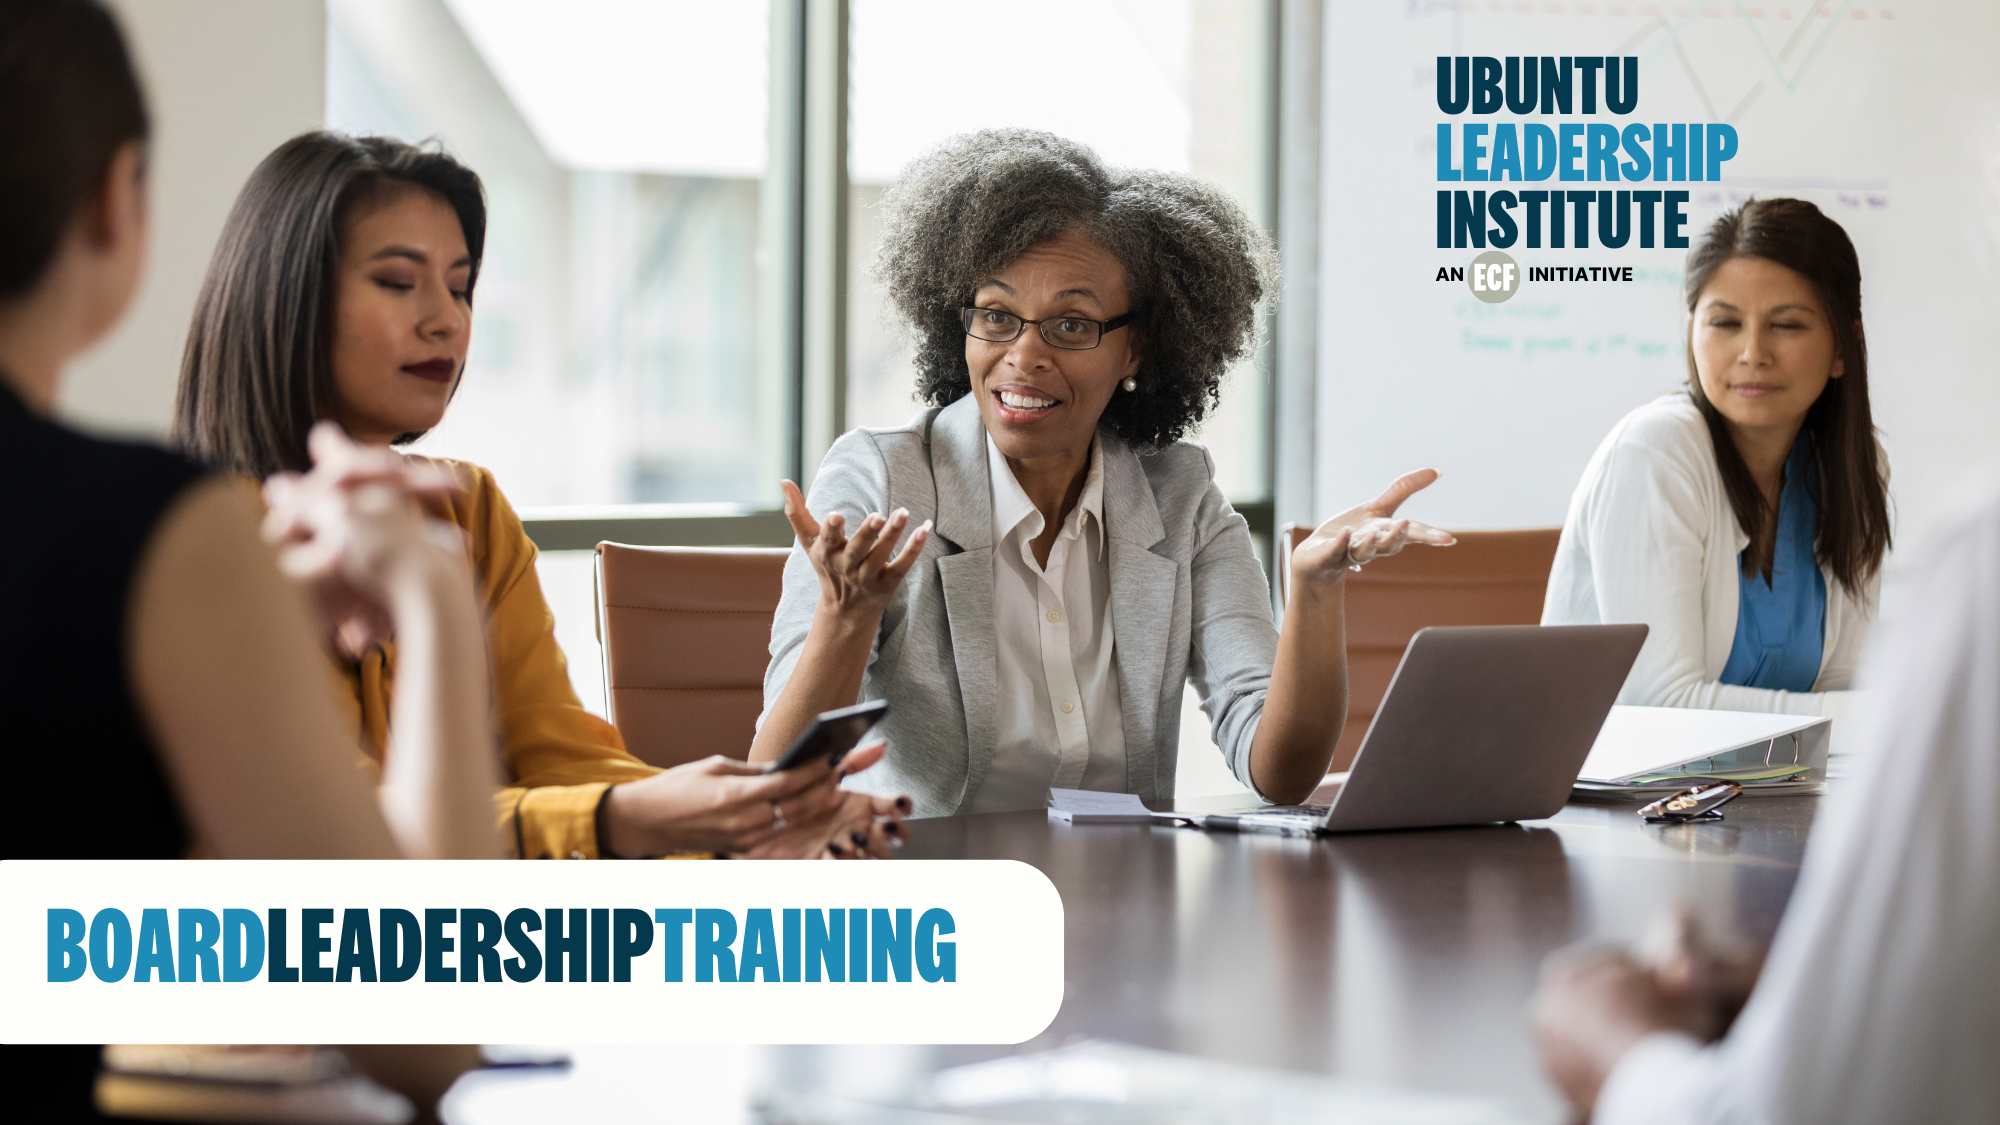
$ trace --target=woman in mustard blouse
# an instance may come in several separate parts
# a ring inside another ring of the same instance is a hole
[[[307,467],[306,436],[315,421],[332,418],[363,444],[404,444],[438,424],[464,370],[485,225],[484,191],[476,174],[444,154],[389,140],[317,132],[289,140],[258,165],[231,212],[196,307],[176,402],[175,439],[189,453],[255,481]],[[512,784],[495,798],[503,829],[522,858],[584,858],[714,852],[785,857],[888,855],[909,803],[840,790],[840,777],[873,764],[880,749],[850,755],[839,776],[819,765],[767,776],[762,767],[717,757],[661,772],[628,754],[616,729],[579,706],[534,569],[536,549],[489,470],[445,460],[461,479],[462,492],[435,504],[434,514],[464,529],[480,582],[492,659],[497,719]],[[342,699],[362,745],[378,762],[388,741],[397,647],[385,627],[337,607],[326,607]]]

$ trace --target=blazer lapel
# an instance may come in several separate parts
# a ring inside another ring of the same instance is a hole
[[[968,395],[935,414],[927,439],[933,477],[937,490],[936,533],[963,551],[993,548],[991,489],[985,444],[986,436],[976,401]]]
[[[993,556],[990,547],[937,558],[937,569],[944,596],[961,701],[965,715],[967,756],[964,787],[954,811],[963,812],[989,772],[996,742],[997,655],[993,639],[996,635],[993,602]]]
[[[1105,513],[1113,626],[1130,790],[1150,798],[1157,793],[1159,718],[1165,692],[1165,649],[1171,627],[1179,564],[1150,550],[1165,537],[1157,502],[1135,454],[1118,437],[1103,433]]]
[[[963,812],[989,772],[996,741],[997,656],[994,641],[992,508],[984,430],[976,401],[969,395],[938,412],[929,434],[929,452],[937,496],[935,532],[956,551],[937,557],[936,565],[945,605],[966,727],[967,758],[964,785],[955,811]]]

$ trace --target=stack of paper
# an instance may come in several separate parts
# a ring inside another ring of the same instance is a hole
[[[1072,824],[1105,823],[1152,823],[1157,815],[1147,809],[1135,794],[1052,788],[1048,806],[1049,820]]]
[[[1673,792],[1710,780],[1733,780],[1743,785],[1746,793],[1810,792],[1824,781],[1830,723],[1825,718],[1762,713],[1620,706],[1612,708],[1576,781],[1576,790],[1589,794],[1635,796]]]
[[[1155,813],[1131,793],[1099,793],[1093,789],[1049,789],[1048,794],[1048,819],[1069,825],[1171,825],[1180,821],[1196,823],[1201,820],[1188,813]]]

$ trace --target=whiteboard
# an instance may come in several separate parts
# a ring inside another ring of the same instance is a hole
[[[1405,510],[1444,527],[1557,526],[1588,457],[1618,417],[1686,380],[1681,250],[1601,249],[1584,250],[1508,249],[1522,266],[1632,265],[1635,281],[1619,285],[1528,284],[1507,303],[1484,304],[1464,284],[1433,281],[1439,266],[1466,266],[1480,250],[1435,249],[1434,191],[1495,185],[1436,183],[1435,128],[1441,122],[1728,122],[1740,132],[1740,149],[1717,184],[1510,184],[1506,187],[1691,188],[1690,241],[1723,209],[1754,193],[1808,198],[1848,229],[1862,260],[1872,402],[1891,460],[1900,546],[1917,540],[1963,482],[2000,469],[2000,62],[2000,6],[1985,4],[1648,4],[1416,0],[1327,6],[1316,501],[1323,517],[1377,492],[1394,474],[1429,464],[1445,478]],[[1444,115],[1435,102],[1437,55],[1637,55],[1641,98],[1630,116]]]

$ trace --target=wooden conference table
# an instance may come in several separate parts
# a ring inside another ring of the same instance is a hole
[[[1630,806],[1571,805],[1549,820],[1504,826],[1374,833],[1310,839],[1205,832],[1177,827],[1053,824],[1039,811],[910,821],[902,862],[965,858],[1013,858],[1039,867],[1059,889],[1066,909],[1066,999],[1051,1026],[1033,1041],[1004,1047],[574,1048],[574,1072],[542,1078],[490,1071],[461,1082],[446,1110],[461,1125],[514,1125],[560,1119],[744,1121],[760,1087],[843,1091],[904,1089],[945,1067],[1105,1040],[1231,1064],[1476,1097],[1512,1121],[1555,1122],[1564,1115],[1536,1057],[1525,1012],[1544,956],[1574,941],[1630,942],[1663,904],[1688,899],[1706,917],[1762,942],[1772,936],[1791,893],[1819,797],[1749,797],[1729,805],[1723,822],[1674,826],[1645,825]],[[1197,812],[1246,808],[1245,798],[1181,802]],[[860,1010],[856,1020],[894,1022],[894,1011]]]
[[[1525,1012],[1545,954],[1575,941],[1630,942],[1663,903],[1687,899],[1705,916],[1763,942],[1772,936],[1792,891],[1818,796],[1741,798],[1718,824],[1645,825],[1630,806],[1569,805],[1552,819],[1507,826],[1376,833],[1308,839],[1139,826],[1051,824],[1040,811],[914,821],[903,859],[1014,858],[1039,867],[1060,890],[1066,910],[1066,993],[1063,1008],[1043,1036],[1014,1048],[953,1048],[934,1061],[947,1064],[1053,1047],[1082,1038],[1106,1039],[1237,1063],[1498,1098],[1530,1119],[1554,1116],[1558,1100],[1540,1071]],[[1184,801],[1181,807],[1220,812],[1242,801]]]

